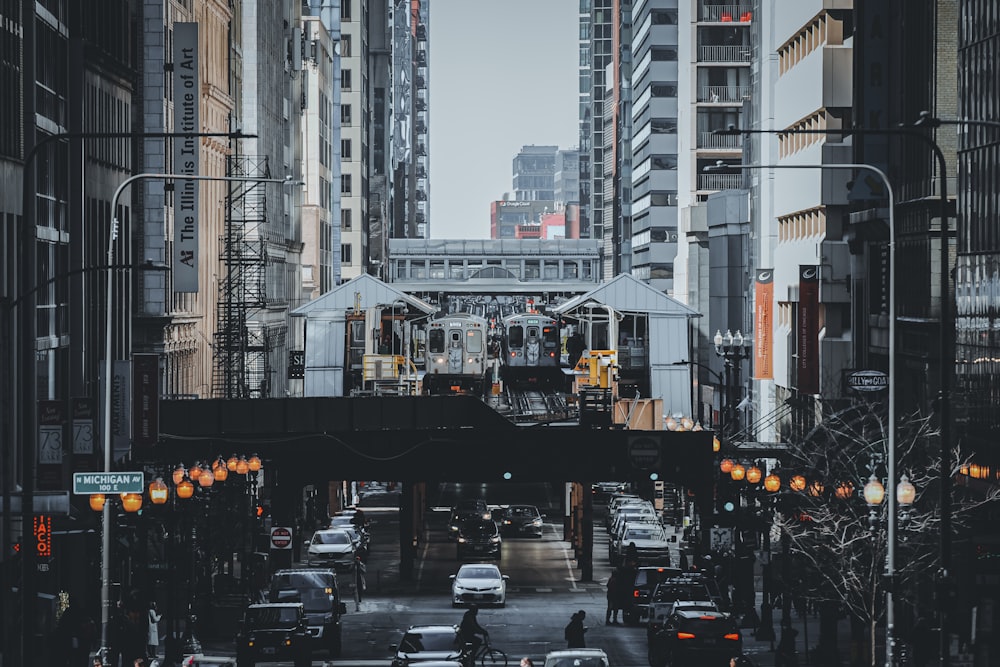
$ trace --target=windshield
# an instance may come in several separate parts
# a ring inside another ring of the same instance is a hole
[[[410,653],[428,651],[451,651],[456,649],[457,640],[455,634],[447,633],[432,633],[424,634],[417,632],[408,632],[404,636],[401,642],[399,650],[405,653]]]
[[[624,538],[626,541],[631,540],[665,540],[664,533],[657,528],[652,526],[648,528],[640,528],[630,529],[626,531]]]
[[[461,578],[487,578],[498,579],[499,575],[495,569],[487,567],[464,567],[459,570],[458,577]]]
[[[608,663],[606,659],[598,656],[589,657],[566,657],[546,660],[544,667],[608,667]]]
[[[510,508],[510,512],[513,516],[524,517],[537,517],[539,513],[536,507],[530,506],[515,506]]]
[[[326,544],[331,545],[346,544],[350,544],[351,540],[349,536],[346,532],[338,531],[333,532],[318,532],[315,534],[312,542],[315,544]]]

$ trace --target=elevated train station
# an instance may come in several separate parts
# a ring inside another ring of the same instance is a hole
[[[572,482],[587,490],[592,482],[611,478],[649,484],[655,479],[687,490],[699,515],[712,516],[713,434],[709,431],[667,431],[666,416],[691,416],[692,390],[690,367],[677,363],[690,358],[689,321],[697,312],[626,274],[601,284],[596,274],[598,248],[593,241],[392,241],[392,282],[362,274],[294,311],[305,323],[304,363],[295,371],[302,382],[302,397],[239,401],[164,401],[161,405],[160,445],[144,453],[151,458],[196,458],[208,451],[253,450],[279,472],[272,488],[273,513],[288,520],[300,512],[304,487],[330,494],[328,506],[334,510],[342,499],[332,497],[342,480],[385,479],[404,483],[401,516],[401,573],[412,571],[415,541],[423,522],[425,483],[439,481],[501,481]],[[507,316],[528,312],[551,317],[562,333],[557,364],[566,380],[564,391],[574,409],[524,422],[511,413],[510,393],[497,391],[501,375],[493,375],[493,390],[480,395],[431,396],[422,389],[428,354],[426,333],[431,320],[452,313],[471,313],[488,323],[491,333]],[[566,508],[577,519],[583,577],[589,576],[593,541],[590,493],[580,493],[578,507]],[[577,367],[571,367],[563,345],[569,331],[582,333],[587,349]],[[587,403],[588,392],[607,398],[599,407]]]

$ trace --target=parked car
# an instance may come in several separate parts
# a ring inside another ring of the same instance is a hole
[[[392,667],[405,667],[416,662],[441,661],[457,661],[463,648],[460,644],[458,638],[458,625],[414,625],[405,631],[399,643],[391,645],[389,649],[393,652]]]
[[[651,667],[694,665],[708,667],[728,667],[730,659],[742,654],[742,639],[737,622],[727,613],[716,611],[677,609],[667,618],[662,628],[650,636],[648,644],[648,659]]]
[[[292,660],[296,667],[305,667],[311,664],[311,644],[304,607],[302,603],[265,603],[249,605],[246,609],[236,641],[236,655],[238,667],[251,667],[259,661],[269,661]]]
[[[623,563],[626,548],[631,544],[635,544],[636,564],[670,566],[670,542],[663,527],[656,521],[641,520],[637,522],[627,522],[622,525],[620,533],[613,536],[609,543],[610,561],[613,566]]]
[[[342,630],[341,619],[347,612],[345,603],[341,601],[335,572],[327,568],[296,568],[277,570],[272,577],[268,593],[268,601],[273,603],[286,602],[299,602],[303,604],[313,650],[326,649],[333,658],[340,657],[342,645]]]
[[[636,569],[629,604],[623,610],[623,617],[626,624],[636,624],[646,622],[648,615],[649,600],[656,585],[667,578],[680,575],[682,570],[672,567],[664,567],[644,566]]]
[[[656,600],[654,592],[654,598],[649,607],[647,629],[647,641],[651,640],[653,636],[662,629],[667,619],[673,613],[680,610],[691,611],[719,611],[715,603],[708,600],[689,600],[677,599],[669,602]]]
[[[452,581],[452,605],[456,607],[466,604],[494,604],[501,607],[505,606],[506,598],[506,586],[510,576],[502,574],[497,566],[492,564],[463,564],[457,573],[449,576]]]
[[[578,648],[552,651],[547,654],[544,663],[544,667],[609,667],[609,660],[607,654],[602,649],[594,648]]]
[[[470,518],[464,520],[460,525],[456,542],[456,557],[460,560],[470,557],[476,557],[480,558],[489,557],[499,560],[502,554],[502,539],[496,523],[492,519]]]
[[[348,531],[341,529],[323,529],[315,532],[310,540],[306,542],[307,552],[305,560],[307,565],[314,565],[332,567],[339,571],[347,571],[353,567],[357,545],[353,537]]]
[[[535,505],[509,505],[493,511],[493,518],[498,524],[503,535],[521,536],[526,535],[541,538],[543,533],[543,516]]]

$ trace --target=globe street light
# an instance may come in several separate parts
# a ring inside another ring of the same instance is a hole
[[[895,443],[896,421],[896,402],[895,381],[896,345],[895,278],[896,270],[895,249],[895,198],[891,183],[886,173],[877,167],[864,163],[844,163],[776,165],[743,164],[727,165],[720,160],[716,165],[704,167],[704,171],[708,172],[729,169],[769,170],[774,169],[866,170],[876,175],[882,182],[886,190],[888,203],[889,249],[889,271],[888,376],[889,380],[887,454],[888,477],[893,481],[896,477],[896,448]],[[886,562],[886,573],[889,584],[886,591],[886,666],[891,667],[894,661],[894,619],[892,583],[895,575],[896,517],[896,494],[889,494],[888,515],[888,544]],[[947,270],[942,266],[942,274]]]

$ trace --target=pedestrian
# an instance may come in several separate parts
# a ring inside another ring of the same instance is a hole
[[[574,332],[567,340],[566,346],[567,352],[567,359],[571,369],[576,367],[584,351],[587,347],[583,336],[578,332]]]
[[[624,563],[627,567],[634,568],[638,567],[639,559],[638,548],[634,541],[630,541],[625,550],[623,558],[624,559]]]
[[[523,657],[520,661],[520,667],[534,667],[533,661],[529,658],[527,657]]]
[[[148,624],[147,641],[148,657],[153,658],[158,657],[159,634],[159,628],[158,624],[162,617],[158,612],[156,601],[151,601],[149,605],[148,614]]]
[[[566,639],[568,648],[585,648],[585,634],[587,630],[583,623],[587,613],[583,610],[579,610],[571,616],[571,620],[564,629],[564,638]]]
[[[618,624],[618,616],[620,609],[618,605],[620,580],[618,571],[614,570],[608,579],[606,596],[607,598],[606,616],[605,625]]]

